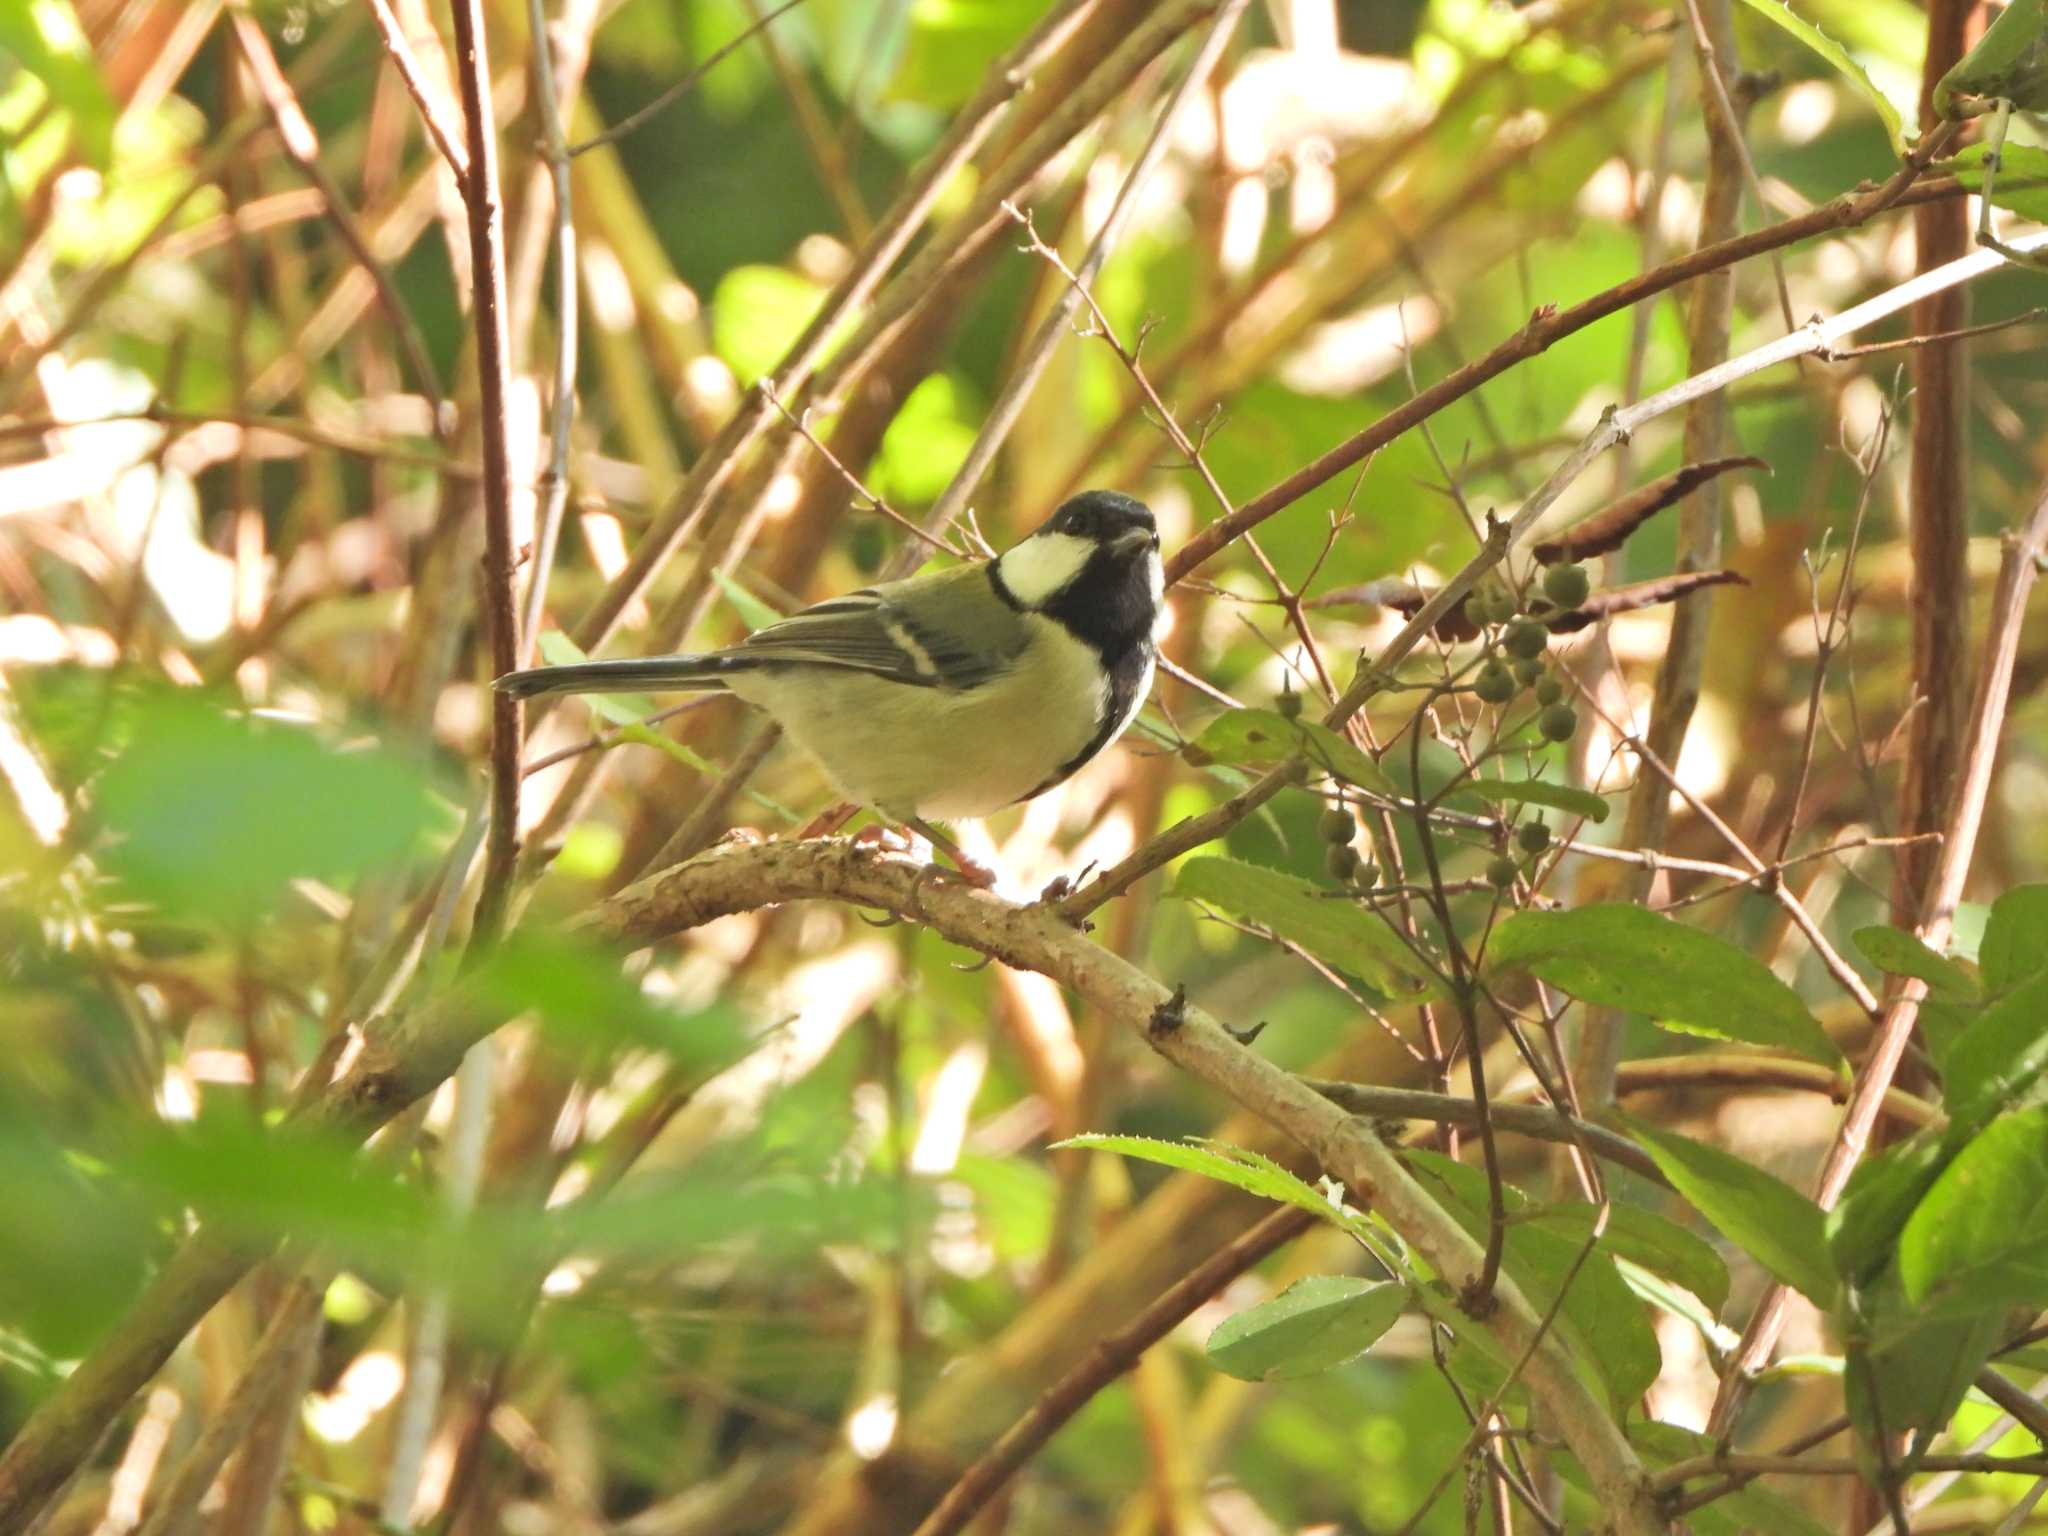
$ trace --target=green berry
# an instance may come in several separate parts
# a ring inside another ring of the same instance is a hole
[[[1303,708],[1303,701],[1301,695],[1290,688],[1277,697],[1275,701],[1275,710],[1284,719],[1292,721],[1301,715]]]
[[[1519,875],[1519,868],[1514,859],[1505,855],[1498,855],[1489,862],[1486,869],[1486,878],[1499,890],[1506,891],[1513,887]]]
[[[1569,704],[1560,703],[1547,706],[1538,717],[1538,731],[1548,740],[1561,743],[1570,740],[1575,734],[1578,722],[1576,713]]]
[[[1490,704],[1503,704],[1512,699],[1519,690],[1519,686],[1508,669],[1497,660],[1488,660],[1478,673],[1473,684],[1473,692],[1483,701]]]
[[[1517,830],[1516,839],[1523,851],[1532,854],[1540,854],[1550,845],[1551,835],[1547,824],[1539,820],[1523,823]]]
[[[1332,844],[1326,850],[1326,867],[1333,878],[1341,882],[1348,881],[1359,866],[1360,860],[1357,850],[1349,844]]]
[[[1375,863],[1362,859],[1350,876],[1353,888],[1361,892],[1369,891],[1377,885],[1379,878],[1379,870]]]
[[[1502,642],[1505,649],[1514,656],[1526,659],[1540,658],[1547,648],[1549,636],[1547,628],[1536,620],[1524,619],[1511,624],[1504,632]]]
[[[1535,696],[1540,705],[1549,706],[1559,703],[1564,697],[1566,690],[1563,681],[1554,675],[1545,675],[1535,683]]]
[[[1517,658],[1512,664],[1511,669],[1518,683],[1525,687],[1535,684],[1544,674],[1544,665],[1540,658]]]
[[[1575,610],[1584,604],[1590,594],[1590,577],[1583,566],[1575,564],[1562,564],[1549,567],[1544,573],[1542,582],[1544,594],[1561,610]]]
[[[1356,832],[1356,825],[1350,813],[1340,805],[1325,808],[1318,821],[1318,834],[1325,842],[1334,845],[1346,845],[1352,841]]]

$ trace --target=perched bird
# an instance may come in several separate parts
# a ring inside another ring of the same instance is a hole
[[[726,689],[767,712],[817,762],[844,797],[921,832],[959,858],[926,820],[977,817],[1036,796],[1070,776],[1122,734],[1149,693],[1164,577],[1153,515],[1141,501],[1112,491],[1089,491],[1071,498],[1033,533],[994,560],[887,583],[821,602],[719,651],[536,668],[500,676],[495,687],[522,697],[553,693]]]

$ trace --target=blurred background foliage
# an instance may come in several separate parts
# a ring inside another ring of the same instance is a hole
[[[67,1493],[55,1530],[131,1530],[284,1316],[299,1265],[319,1297],[278,1358],[268,1472],[253,1446],[198,1516],[220,1531],[368,1529],[376,1517],[464,1531],[908,1531],[872,1511],[917,1505],[1095,1340],[1258,1214],[1219,1185],[1051,1141],[1090,1129],[1277,1145],[1047,982],[989,967],[927,933],[817,906],[728,917],[631,960],[552,932],[642,868],[750,739],[724,702],[624,735],[577,704],[538,725],[529,761],[605,741],[527,777],[532,915],[473,983],[515,1021],[470,1091],[438,1091],[359,1150],[285,1119],[311,1068],[447,984],[488,715],[476,618],[475,392],[461,208],[362,5],[334,0],[31,0],[0,6],[0,1001],[0,1439],[90,1351],[195,1221],[286,1252],[214,1310]],[[1277,0],[1250,8],[1221,69],[1188,110],[1094,292],[1236,502],[1256,494],[1525,323],[1650,268],[1694,239],[1705,136],[1684,11],[1639,0]],[[805,0],[732,51],[646,128],[573,162],[582,320],[569,515],[542,627],[573,629],[741,400],[778,362],[992,64],[1042,18],[1043,0]],[[1908,406],[1896,353],[1762,374],[1732,393],[1733,446],[1770,463],[1730,492],[1729,565],[1683,779],[1749,834],[1774,834],[1795,777],[1814,662],[1810,605],[1831,597],[1872,453],[1853,640],[1835,670],[1799,847],[1886,830],[1907,648],[1903,454],[1879,421]],[[1206,1364],[1201,1339],[1229,1311],[1362,1258],[1336,1229],[1311,1233],[1234,1285],[1080,1413],[977,1530],[1258,1533],[1469,1529],[1465,1484],[1424,1505],[1467,1437],[1465,1405],[1413,1316],[1364,1358],[1303,1380],[1246,1383]],[[1682,290],[1566,337],[1261,527],[1263,558],[1311,607],[1323,654],[1347,659],[1399,624],[1357,588],[1450,571],[1608,405],[1686,375]],[[1061,278],[1007,225],[941,276],[898,334],[839,374],[809,420],[874,493],[917,518],[947,485]],[[752,621],[875,576],[905,541],[800,440],[723,501],[626,616],[614,649],[729,642]],[[1230,1019],[1269,1022],[1260,1050],[1318,1075],[1424,1084],[1413,1023],[1371,991],[1152,883],[1096,915],[1099,938]],[[1174,546],[1216,513],[1100,338],[1066,339],[973,508],[999,548],[1084,484],[1144,493]],[[1245,770],[1175,758],[1216,704],[1170,681],[1126,747],[988,832],[1008,889],[1024,896],[1234,792]],[[1894,167],[1883,123],[1822,59],[1738,6],[1761,222],[1777,221]],[[511,254],[517,539],[531,540],[556,323],[524,7],[489,7]],[[591,57],[570,137],[596,134],[761,22],[754,0],[624,0],[564,8]],[[1974,344],[1968,417],[1976,576],[2047,467],[2041,328],[2023,323]],[[1258,563],[1238,546],[1177,594],[1170,652],[1189,671],[1253,704],[1319,686]],[[1176,40],[1025,185],[1035,229],[1074,262],[1101,221],[1187,45]],[[1795,318],[1837,311],[1912,272],[1911,229],[1895,216],[1738,270],[1737,350],[1783,333],[1780,274]],[[1825,1097],[1720,1086],[1634,1095],[1630,1109],[1696,1130],[1803,1185],[1832,1125]],[[2041,650],[2029,635],[1978,894],[2048,868]],[[1912,120],[1925,20],[1907,0],[1800,0]],[[1666,1426],[1697,1425],[1713,1381],[1697,1329],[1630,1303],[1635,1376]],[[1794,982],[1846,1047],[1860,1029],[1765,896],[1721,896],[1706,919]],[[1870,847],[1804,867],[1800,893],[1833,933],[1884,919],[1887,852]],[[1316,797],[1290,791],[1214,851],[1323,880]],[[1035,122],[1157,5],[1108,0],[1014,110]],[[721,821],[783,832],[823,804],[815,774],[776,753]],[[1669,619],[1655,608],[1599,631],[1615,712],[1640,710]],[[310,126],[324,183],[283,151],[238,22],[253,21]],[[1674,420],[1570,493],[1577,511],[1679,463]],[[1825,1401],[1791,1371],[1764,1393],[1759,1444],[1789,1439]],[[1608,585],[1670,571],[1675,525],[1660,520],[1606,563]],[[1973,288],[1976,322],[2025,318],[2042,280],[2013,270]],[[1527,758],[1612,790],[1611,733]],[[942,229],[1022,136],[1007,125],[932,212]],[[434,6],[400,0],[399,21],[450,102]],[[1764,1278],[1724,1243],[1738,1323]],[[1962,1478],[1948,1507],[2010,1503],[2000,1479]],[[1702,1531],[1795,1519],[1774,1505],[1702,1516]],[[1670,852],[1723,856],[1703,822],[1681,815]],[[1511,1142],[1515,1183],[1547,1189],[1548,1161]],[[1633,1021],[1631,1057],[1693,1048]],[[1832,1345],[1805,1310],[1788,1348],[1825,1357]],[[1474,836],[1450,873],[1474,880],[1489,849]],[[1456,760],[1431,741],[1420,771],[1438,784]]]

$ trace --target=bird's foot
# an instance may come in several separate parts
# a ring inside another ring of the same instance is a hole
[[[951,871],[934,866],[935,874],[957,879],[977,889],[988,890],[997,883],[998,873],[967,856],[954,841],[920,818],[908,818],[904,824],[923,837],[936,851],[944,854],[955,865]]]

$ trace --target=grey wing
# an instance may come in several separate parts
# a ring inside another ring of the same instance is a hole
[[[897,583],[882,589],[865,589],[823,602],[754,633],[746,641],[724,653],[735,665],[792,663],[845,668],[916,686],[964,689],[982,685],[1005,669],[1018,649],[1007,632],[986,638],[994,643],[976,645],[943,622],[960,607],[955,601],[920,605],[929,616],[915,619],[893,593],[911,583]]]

